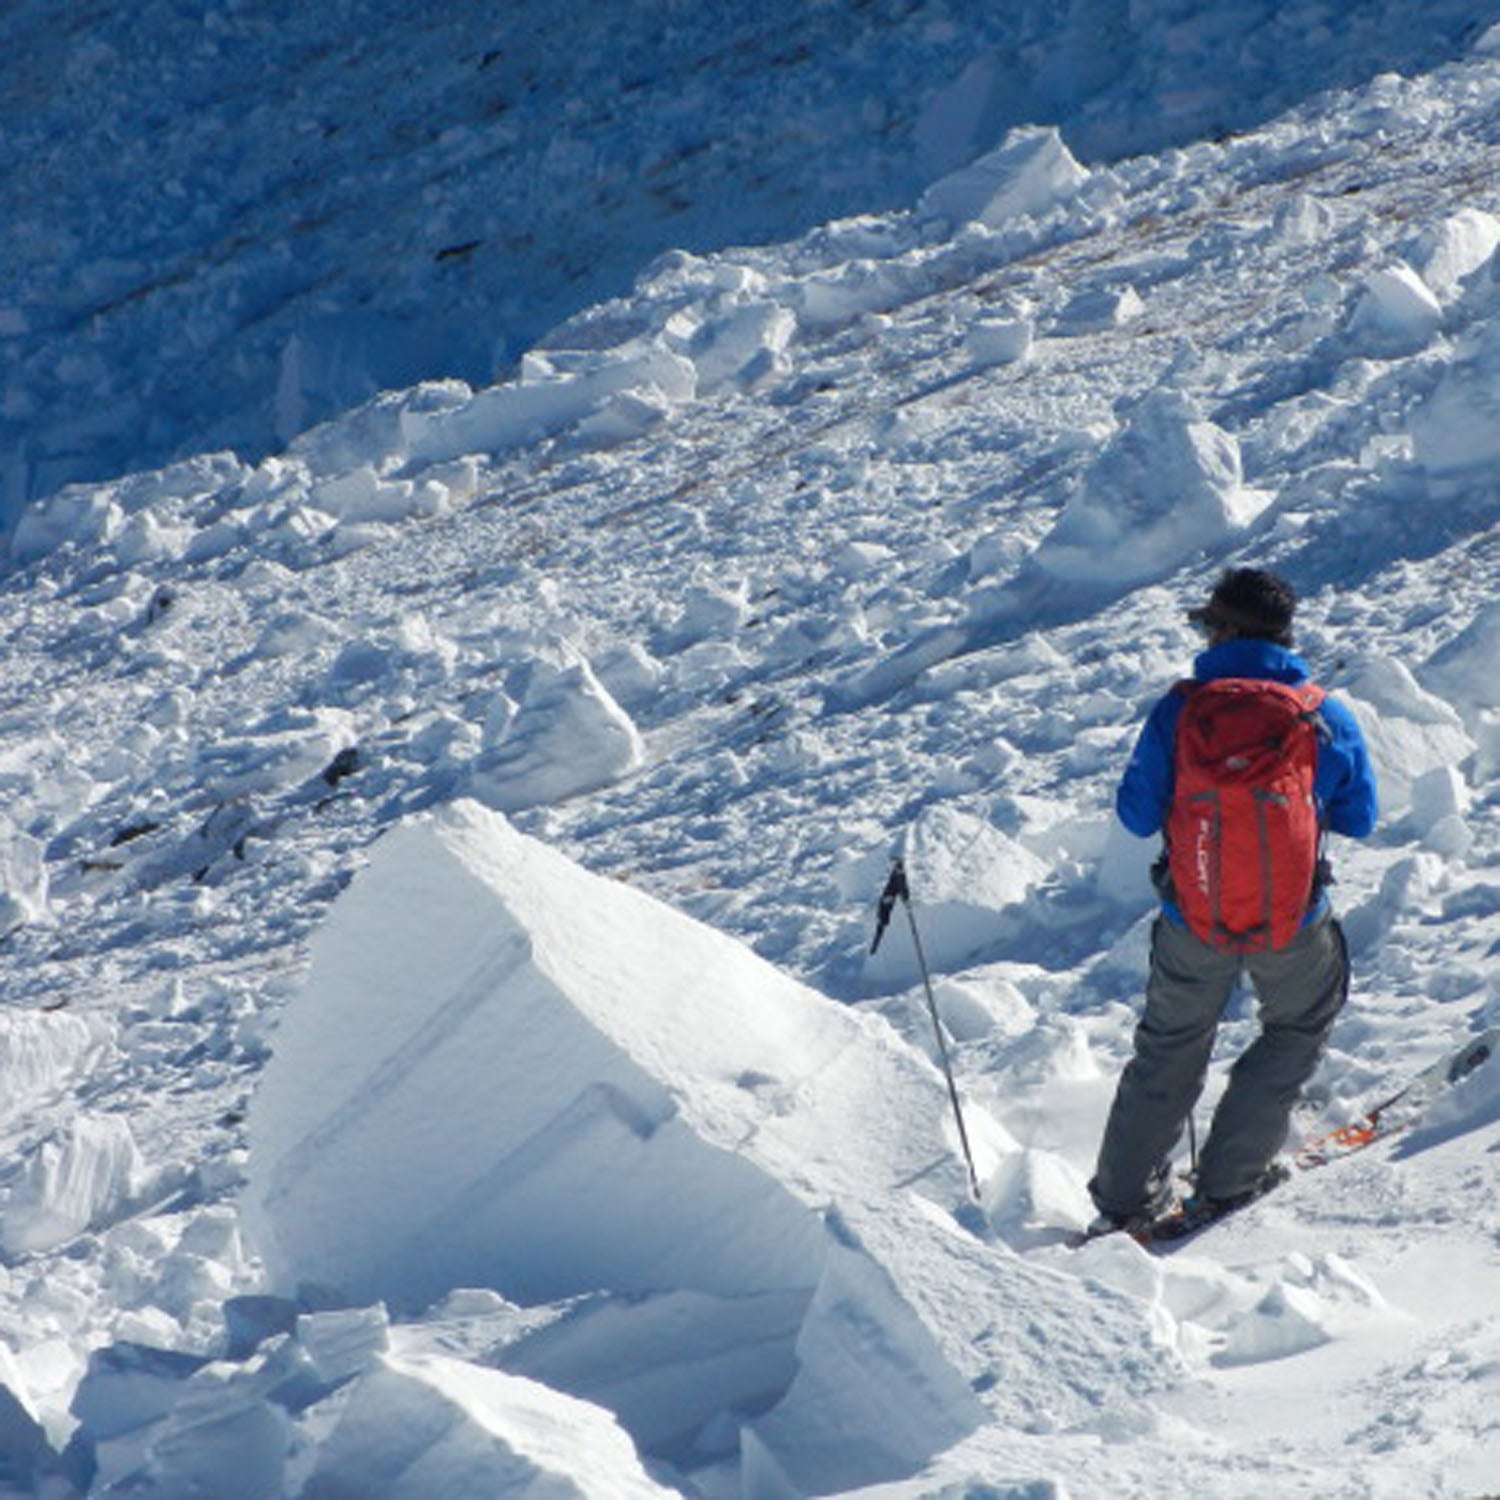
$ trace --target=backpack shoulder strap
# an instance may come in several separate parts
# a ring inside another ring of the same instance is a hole
[[[1327,698],[1327,693],[1320,685],[1309,682],[1300,685],[1296,691],[1303,708],[1303,713],[1312,726],[1318,741],[1323,744],[1332,740],[1332,732],[1322,712],[1323,705]]]

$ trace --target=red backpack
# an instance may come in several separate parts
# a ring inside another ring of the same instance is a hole
[[[1166,827],[1168,868],[1175,898],[1191,931],[1222,951],[1245,953],[1282,949],[1297,935],[1309,909],[1318,872],[1320,832],[1314,790],[1324,691],[1313,685],[1292,686],[1274,681],[1239,678],[1180,683],[1176,690],[1185,697],[1176,734],[1174,796]]]

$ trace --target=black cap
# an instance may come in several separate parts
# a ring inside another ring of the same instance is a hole
[[[1292,624],[1297,602],[1295,591],[1285,580],[1268,571],[1251,568],[1227,569],[1219,579],[1207,603],[1189,611],[1188,620],[1214,633],[1269,640],[1288,647],[1292,645]]]

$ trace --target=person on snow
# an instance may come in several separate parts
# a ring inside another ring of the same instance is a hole
[[[1294,1102],[1314,1069],[1349,987],[1349,961],[1344,937],[1330,906],[1321,840],[1324,830],[1364,838],[1377,822],[1376,785],[1367,747],[1352,712],[1310,683],[1308,665],[1292,651],[1296,593],[1282,578],[1261,569],[1224,571],[1207,602],[1188,616],[1208,637],[1190,682],[1180,683],[1152,707],[1117,790],[1117,815],[1139,837],[1164,836],[1165,848],[1153,871],[1163,902],[1152,935],[1145,1003],[1131,1059],[1120,1077],[1089,1190],[1101,1217],[1094,1228],[1143,1226],[1169,1205],[1170,1157],[1202,1089],[1218,1024],[1240,975],[1248,973],[1259,1003],[1260,1034],[1235,1063],[1198,1161],[1192,1211],[1209,1218],[1249,1200],[1274,1181]]]

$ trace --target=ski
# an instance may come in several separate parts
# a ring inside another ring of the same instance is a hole
[[[1410,1126],[1435,1097],[1482,1066],[1500,1047],[1500,1028],[1493,1028],[1466,1042],[1461,1048],[1433,1063],[1396,1092],[1352,1121],[1305,1142],[1293,1155],[1293,1163],[1298,1170],[1306,1170],[1339,1159]]]
[[[1256,1190],[1228,1206],[1215,1206],[1184,1194],[1154,1218],[1121,1225],[1090,1226],[1069,1236],[1066,1243],[1073,1250],[1109,1234],[1124,1233],[1149,1250],[1166,1251],[1255,1202],[1297,1174],[1337,1161],[1412,1126],[1436,1097],[1480,1068],[1500,1049],[1500,1028],[1491,1028],[1421,1071],[1394,1093],[1349,1122],[1304,1142],[1289,1158],[1273,1164]]]

